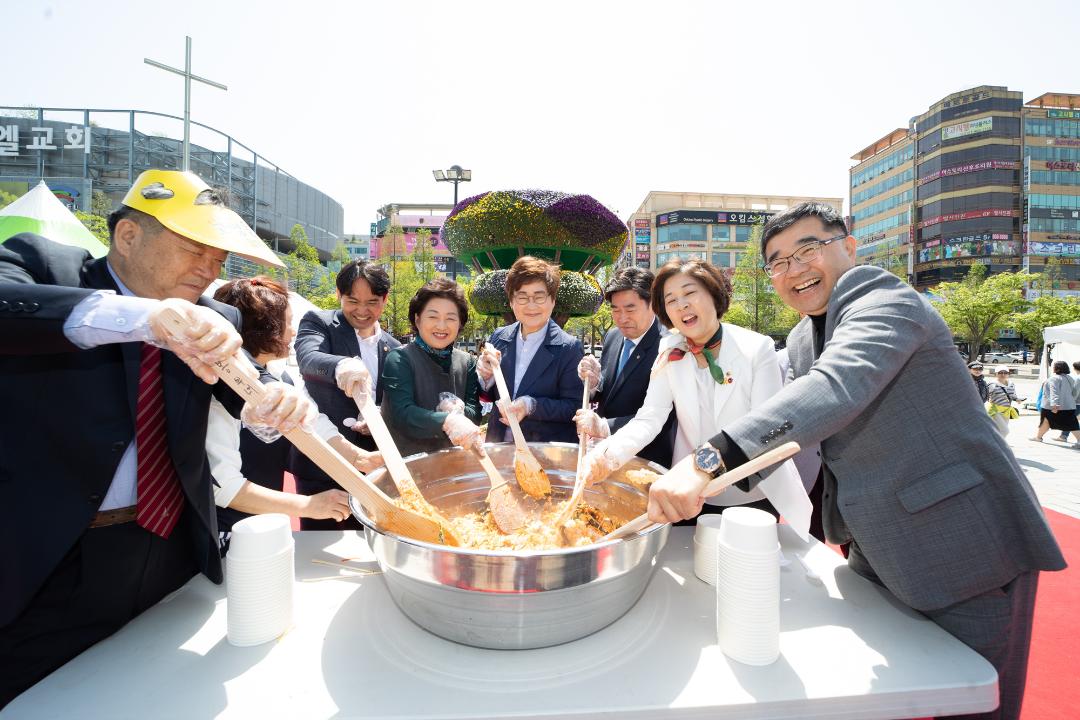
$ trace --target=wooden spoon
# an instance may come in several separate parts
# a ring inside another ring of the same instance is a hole
[[[711,481],[703,488],[702,497],[708,498],[718,494],[731,484],[784,460],[798,453],[802,449],[797,442],[788,442],[762,454],[742,465],[719,476]],[[642,514],[610,533],[600,538],[597,542],[622,538],[638,532],[644,532],[658,526],[662,523],[650,523],[647,514]]]
[[[416,484],[383,418],[370,393],[365,393],[363,403],[357,401],[358,408],[381,454],[388,472],[401,497],[412,499],[423,508],[423,514],[433,518],[442,525],[449,526],[449,522],[439,511],[426,500]]]
[[[512,399],[500,366],[495,364],[494,376],[500,395],[499,406],[511,429],[516,445],[514,461],[515,476],[519,486],[527,494],[536,498],[543,498],[551,494],[551,487],[545,471],[531,452],[523,435],[517,418],[506,409]],[[494,347],[489,344],[486,347],[494,351]]]
[[[384,529],[395,534],[428,542],[456,546],[460,544],[448,525],[400,507],[319,436],[298,427],[284,434],[294,445],[349,493],[357,497],[369,512],[374,512],[374,520]],[[215,364],[214,369],[221,380],[247,401],[257,403],[264,397],[265,390],[261,382],[251,377],[258,374],[247,358],[239,353],[233,357]],[[180,314],[170,309],[163,312],[163,318],[170,330],[178,335],[183,335],[186,321]]]
[[[487,474],[491,483],[491,487],[487,496],[487,502],[494,521],[499,530],[505,534],[513,533],[525,524],[529,511],[525,508],[508,483],[505,477],[498,472],[486,451],[482,446],[473,446],[472,451],[479,461]]]
[[[579,447],[577,459],[575,481],[572,493],[565,507],[555,522],[555,527],[559,529],[564,543],[569,541],[565,534],[564,525],[573,515],[579,503],[583,493],[585,477],[581,466],[587,437],[583,434],[579,434]],[[587,410],[589,403],[589,393],[588,382],[585,380],[582,401],[582,410]]]

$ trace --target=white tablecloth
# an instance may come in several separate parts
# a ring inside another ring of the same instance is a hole
[[[714,590],[693,575],[690,529],[674,528],[644,598],[622,619],[592,636],[557,647],[519,651],[484,650],[444,641],[413,624],[394,606],[380,575],[361,576],[312,562],[313,558],[374,568],[374,561],[361,537],[353,533],[309,532],[297,534],[296,624],[278,641],[251,648],[236,648],[227,643],[224,589],[200,577],[20,696],[1,715],[7,718],[291,717],[593,718],[602,716],[684,718],[907,718],[985,711],[997,706],[996,674],[989,663],[923,617],[899,605],[887,592],[852,573],[839,556],[820,544],[803,545],[787,527],[780,533],[786,555],[803,554],[822,581],[812,582],[795,561],[781,571],[781,658],[769,667],[749,667],[727,659],[716,646]]]

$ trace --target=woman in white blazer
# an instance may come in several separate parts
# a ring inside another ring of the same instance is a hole
[[[605,438],[587,454],[584,464],[587,483],[597,482],[633,457],[659,434],[674,405],[678,425],[672,461],[674,465],[733,421],[780,391],[783,382],[772,339],[742,327],[720,322],[730,303],[731,286],[724,272],[705,262],[675,259],[662,267],[653,283],[651,303],[660,321],[673,332],[662,339],[644,403],[633,419],[608,438],[607,424],[592,411],[579,411],[576,417],[579,433]],[[731,486],[706,502],[714,507],[760,503],[767,499],[792,522],[804,516],[809,519],[809,501],[792,461],[783,463],[749,494]]]

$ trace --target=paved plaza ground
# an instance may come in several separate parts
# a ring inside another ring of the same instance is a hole
[[[1020,418],[1011,422],[1007,440],[1032,484],[1043,506],[1061,513],[1080,519],[1080,451],[1071,445],[1080,439],[1070,435],[1070,444],[1057,441],[1058,431],[1049,431],[1041,444],[1028,439],[1034,436],[1038,423],[1038,412],[1033,410],[1022,410]],[[1038,396],[1039,382],[1033,377],[1024,376],[1034,368],[1018,366],[1020,372],[1014,381],[1019,395],[1033,400]]]

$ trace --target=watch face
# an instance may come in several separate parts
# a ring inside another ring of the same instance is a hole
[[[713,473],[720,466],[720,460],[718,452],[714,449],[710,447],[705,447],[695,450],[695,463],[700,470],[709,473]]]

